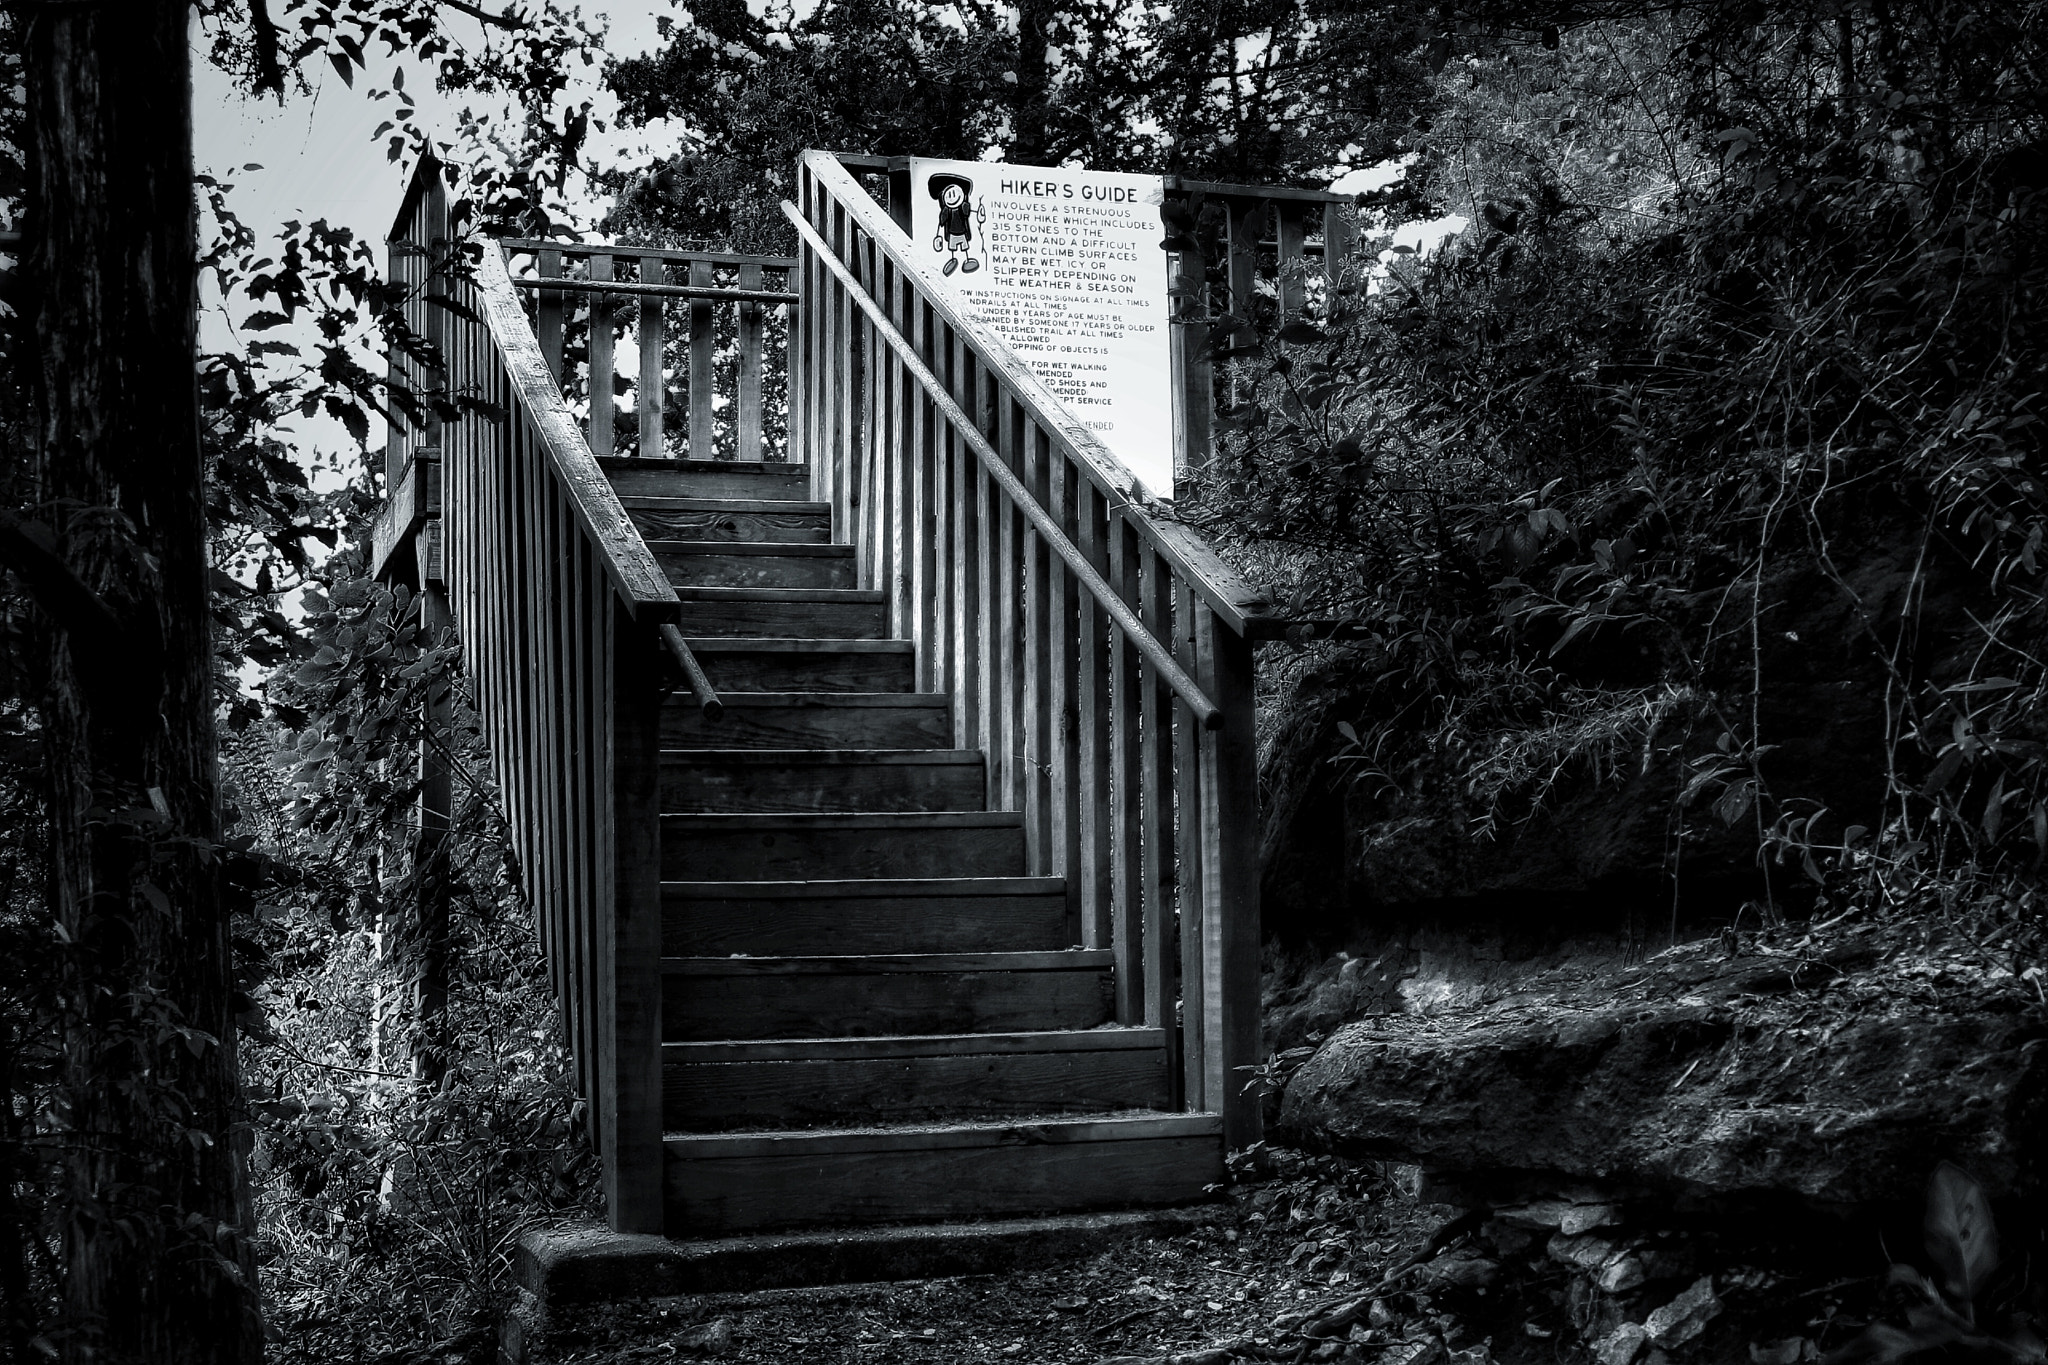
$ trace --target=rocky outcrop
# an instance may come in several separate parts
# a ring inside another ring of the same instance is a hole
[[[1457,1009],[1385,1014],[1341,1026],[1285,1083],[1279,1132],[1316,1148],[1415,1162],[1435,1172],[1493,1177],[1514,1173],[1612,1182],[1687,1195],[1789,1194],[1836,1204],[1914,1199],[1940,1159],[1971,1169],[1995,1196],[2043,1189],[2048,1145],[2048,1012],[2022,982],[1980,960],[1903,951],[1872,934],[1823,951],[1812,943],[1731,953],[1719,941],[1682,946],[1632,969],[1557,967]]]

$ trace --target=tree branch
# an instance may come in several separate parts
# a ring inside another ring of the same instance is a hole
[[[481,23],[513,31],[525,31],[532,26],[511,12],[502,15],[493,15],[466,0],[441,0],[442,4],[472,17]]]
[[[281,66],[279,33],[267,9],[266,0],[248,0],[257,69],[254,93],[261,94],[267,91],[276,94],[282,104],[285,92],[284,78]]]

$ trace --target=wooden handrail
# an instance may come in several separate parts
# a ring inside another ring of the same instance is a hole
[[[681,669],[699,703],[701,712],[707,720],[721,720],[724,711],[723,704],[679,627],[672,623],[664,623],[658,628],[664,646]]]
[[[800,302],[800,296],[792,292],[748,289],[731,287],[649,284],[619,281],[595,281],[553,277],[512,277],[514,287],[529,289],[587,293],[692,298],[771,303],[776,304]]]
[[[1140,532],[1234,632],[1247,638],[1266,638],[1286,626],[1268,595],[1248,583],[1191,530],[1147,514],[1137,477],[1051,394],[1003,339],[973,316],[949,281],[929,276],[913,259],[908,237],[844,168],[835,154],[807,151],[802,164],[832,193],[861,233],[874,242],[900,272],[915,279],[945,325],[972,342],[976,349],[1004,366],[1006,380],[1032,408],[1034,417],[1049,437],[1109,500],[1111,507]],[[832,252],[820,250],[825,259],[837,259]]]
[[[954,400],[879,305],[831,250],[790,201],[783,201],[781,209],[844,287],[954,429],[958,431],[981,464],[1107,614],[1125,631],[1147,662],[1188,705],[1204,729],[1215,730],[1225,722],[1223,714],[1065,534],[1053,517],[1044,509]]]
[[[484,249],[473,280],[485,320],[522,404],[529,413],[575,514],[629,615],[636,620],[660,621],[680,615],[680,603],[666,576],[634,526],[576,424],[545,361],[513,287],[502,252]]]
[[[654,257],[672,261],[696,262],[701,261],[717,265],[759,265],[771,269],[793,269],[798,264],[794,257],[753,256],[728,252],[624,245],[615,243],[583,243],[549,239],[509,238],[499,240],[499,245],[508,252],[529,253],[545,250],[559,252],[566,256],[604,255],[639,259]]]

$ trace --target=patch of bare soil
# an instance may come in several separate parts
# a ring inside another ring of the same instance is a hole
[[[1414,1169],[1277,1150],[1221,1193],[1219,1221],[1193,1235],[1129,1242],[1069,1265],[999,1276],[667,1299],[588,1310],[557,1322],[544,1365],[707,1359],[849,1365],[879,1362],[1073,1362],[1079,1365],[1224,1365],[1231,1360],[1332,1361],[1379,1365],[1551,1365],[1563,1361],[1658,1365],[1698,1362],[1798,1365],[1859,1341],[1888,1304],[1884,1258],[1874,1240],[1853,1269],[1779,1226],[1721,1216],[1659,1226],[1590,1195],[1471,1210],[1429,1202]]]

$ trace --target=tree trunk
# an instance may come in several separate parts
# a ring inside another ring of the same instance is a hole
[[[48,682],[44,700],[55,913],[69,944],[66,983],[65,1359],[158,1364],[259,1361],[262,1353],[243,1166],[234,1127],[239,1099],[227,902],[219,868],[212,648],[196,366],[196,254],[192,187],[187,2],[31,6],[26,69],[29,131],[28,262],[42,525],[12,526],[15,550],[34,540],[49,558],[34,591],[48,621]]]
[[[1050,75],[1047,53],[1047,28],[1057,15],[1051,0],[1021,0],[1018,9],[1018,31],[1017,80],[1012,119],[1013,136],[1006,159],[1025,164],[1041,164],[1048,159],[1049,138],[1047,101]]]

